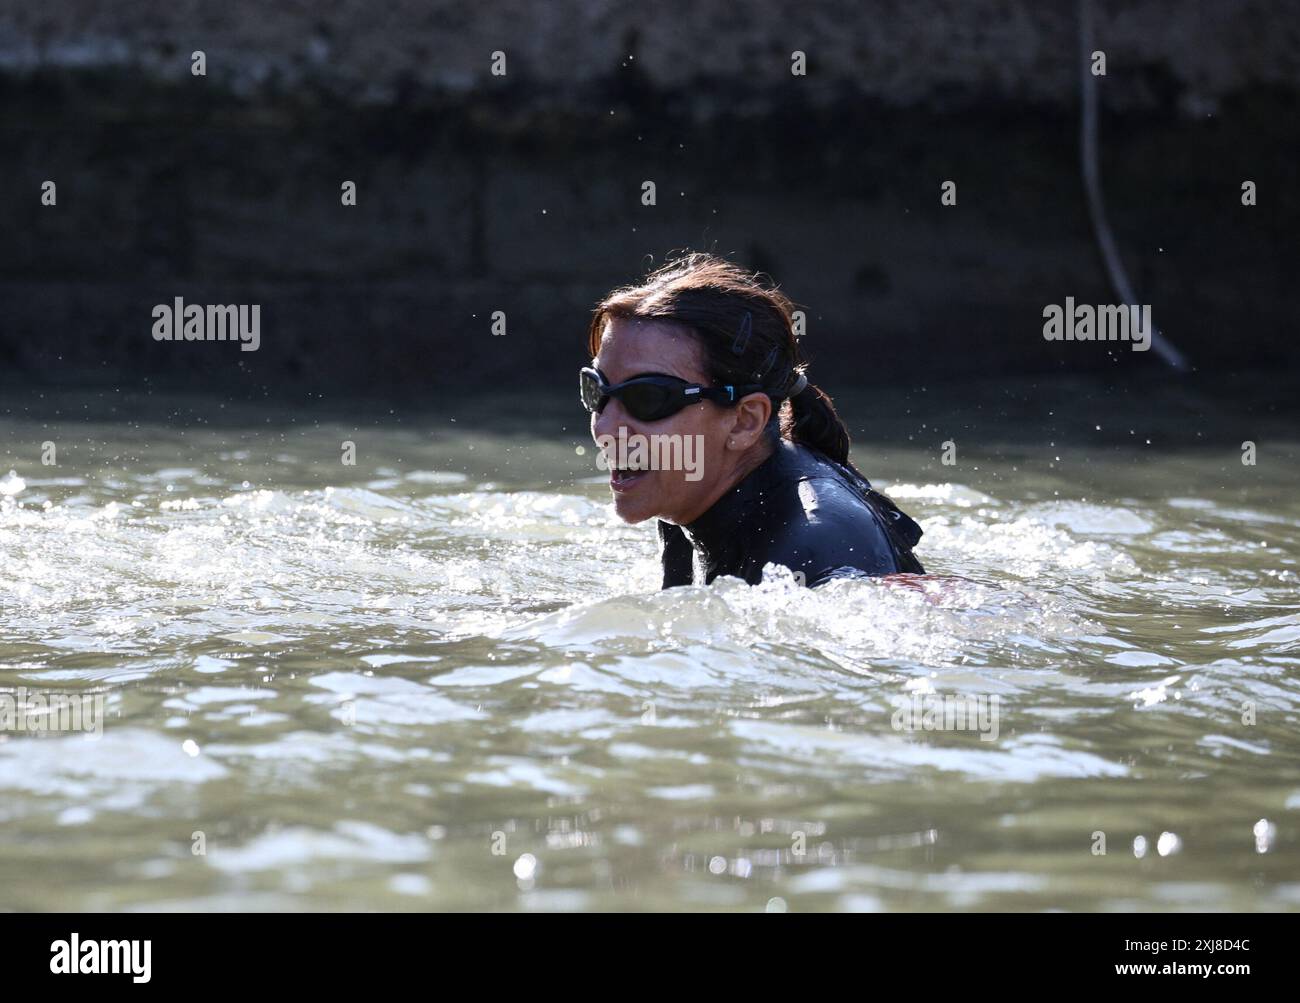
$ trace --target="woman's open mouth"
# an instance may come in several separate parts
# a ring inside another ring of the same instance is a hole
[[[629,490],[646,477],[648,470],[636,470],[629,468],[611,468],[610,475],[610,487],[617,492],[624,492]]]

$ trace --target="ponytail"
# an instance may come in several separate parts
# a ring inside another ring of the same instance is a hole
[[[837,463],[847,466],[851,440],[847,429],[834,408],[832,400],[822,389],[810,383],[790,398],[791,414],[787,435],[791,440],[816,450]]]

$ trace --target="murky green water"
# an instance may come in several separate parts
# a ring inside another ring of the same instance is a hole
[[[877,395],[844,405],[858,419],[857,463],[924,524],[923,561],[943,578],[928,592],[877,583],[839,583],[812,593],[780,582],[657,592],[653,531],[616,522],[569,397],[362,421],[190,400],[150,411],[106,396],[7,395],[0,419],[0,693],[103,696],[102,735],[0,731],[0,907],[15,909],[1293,909],[1300,905],[1300,622],[1296,438],[1285,421],[1220,417],[1189,399],[1089,401],[1059,387],[1008,398],[935,388],[888,401]],[[912,696],[998,697],[998,732],[897,730],[898,706]],[[1240,441],[1257,440],[1257,464],[1242,465]],[[57,466],[41,465],[42,442],[55,443]],[[343,441],[356,443],[356,466],[341,463]],[[957,463],[941,464],[941,442],[952,439]]]

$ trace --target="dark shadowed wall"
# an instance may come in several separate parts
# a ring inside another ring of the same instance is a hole
[[[1079,170],[1079,45],[1076,3],[984,0],[877,3],[361,3],[68,3],[0,8],[0,378],[22,382],[213,387],[259,395],[311,391],[405,396],[467,380],[569,379],[581,358],[584,323],[594,300],[675,248],[714,249],[774,275],[808,313],[807,343],[819,382],[864,384],[1015,372],[1117,373],[1160,365],[1126,346],[1047,343],[1042,335],[1044,305],[1064,301],[1113,302],[1087,216]],[[1297,361],[1292,294],[1297,263],[1297,88],[1300,83],[1300,4],[1149,0],[1097,5],[1095,47],[1107,55],[1101,88],[1101,171],[1111,222],[1130,275],[1158,324],[1201,369],[1279,368]],[[261,348],[153,341],[151,308],[179,295],[188,302],[261,304]],[[57,181],[57,206],[41,205],[41,182]],[[1257,183],[1258,206],[1241,205],[1242,181]],[[957,205],[940,205],[940,185],[956,182]],[[357,183],[357,205],[340,204],[343,181]],[[492,335],[492,312],[506,313],[506,335]],[[206,55],[206,76],[191,74],[193,51]],[[806,76],[791,74],[794,51],[806,54]],[[643,182],[656,183],[656,205],[642,205]],[[493,52],[505,53],[505,76],[492,75]]]

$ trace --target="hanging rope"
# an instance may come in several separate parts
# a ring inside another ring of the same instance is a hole
[[[1081,153],[1083,179],[1093,229],[1114,292],[1120,302],[1136,308],[1138,302],[1123,266],[1104,208],[1097,159],[1097,81],[1091,70],[1091,59],[1094,48],[1094,35],[1091,0],[1079,0],[1080,28],[1080,61],[1082,88]],[[1175,370],[1184,371],[1188,368],[1186,359],[1153,323],[1151,346],[1162,359]]]

